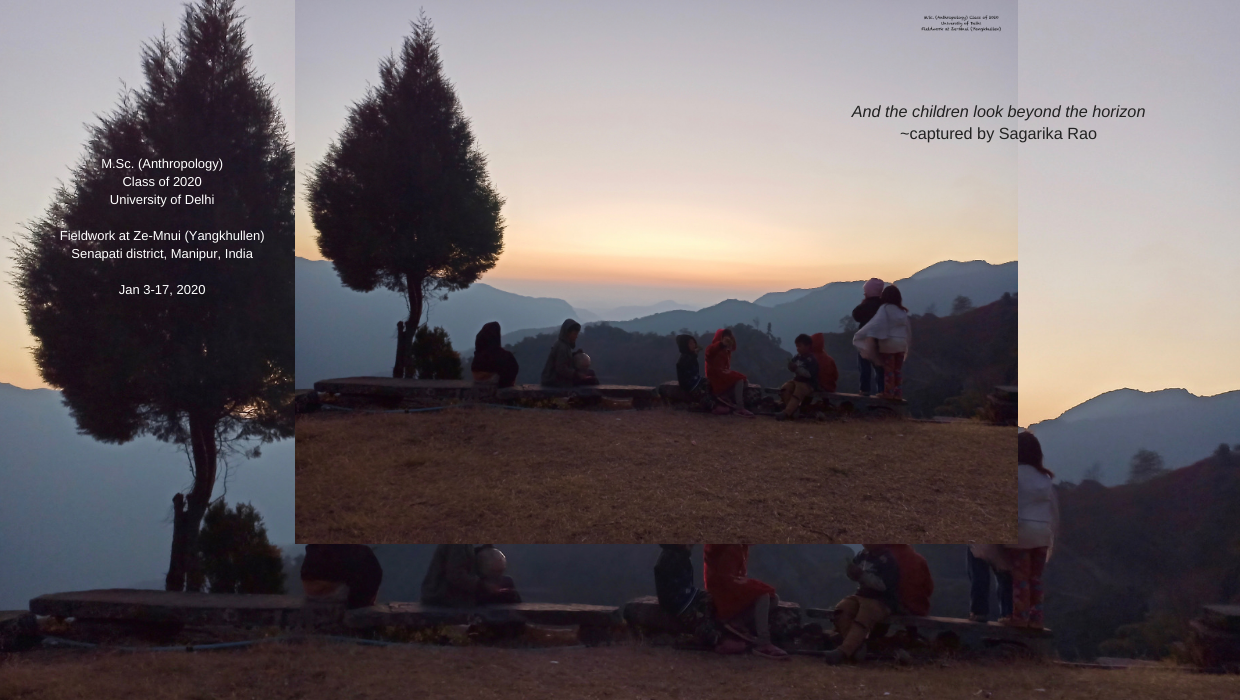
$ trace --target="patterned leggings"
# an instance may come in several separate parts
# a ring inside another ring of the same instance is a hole
[[[1040,624],[1043,624],[1043,588],[1042,577],[1047,557],[1048,547],[1029,549],[1008,549],[1012,565],[1013,601],[1013,619]]]
[[[902,398],[902,369],[905,358],[905,352],[897,353],[880,353],[884,370],[883,394],[895,398]]]

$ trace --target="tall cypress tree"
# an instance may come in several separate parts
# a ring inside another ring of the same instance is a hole
[[[430,20],[420,15],[399,55],[381,61],[378,82],[350,111],[345,126],[309,179],[309,203],[322,255],[331,261],[345,286],[364,293],[382,287],[405,295],[409,309],[407,329],[417,329],[427,294],[466,288],[495,265],[502,251],[503,221],[500,211],[503,203],[486,173],[486,159],[477,146],[452,85],[446,80]]]
[[[86,152],[43,216],[27,225],[16,252],[16,285],[35,342],[34,358],[45,382],[60,389],[80,431],[106,443],[124,443],[144,434],[181,446],[189,458],[193,486],[174,497],[173,539],[166,588],[198,590],[203,583],[196,539],[219,474],[230,455],[257,456],[259,444],[291,436],[291,400],[294,359],[293,306],[293,151],[270,87],[254,71],[241,20],[232,0],[203,0],[186,8],[176,41],[163,36],[142,47],[143,87],[123,93],[118,106],[91,126]],[[170,258],[173,248],[205,248],[180,241],[132,243],[134,248],[162,249],[167,259],[74,259],[72,250],[125,249],[130,243],[88,243],[60,240],[60,230],[134,231],[262,231],[265,241],[248,245],[252,259],[199,260]],[[123,176],[153,177],[137,168],[142,158],[220,160],[222,171],[202,174],[202,187],[125,187]],[[112,195],[168,196],[189,193],[212,193],[215,204],[155,207],[112,204]],[[122,285],[141,288],[166,284],[173,293],[180,284],[205,286],[205,294],[119,294]],[[104,164],[125,160],[133,167],[123,172]]]

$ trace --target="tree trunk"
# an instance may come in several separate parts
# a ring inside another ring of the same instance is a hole
[[[424,297],[421,278],[416,278],[411,274],[406,274],[407,299],[410,311],[405,328],[406,338],[398,338],[397,356],[393,372],[393,376],[398,378],[403,376],[416,377],[416,372],[411,365],[412,359],[410,351],[410,345],[420,323],[422,307],[424,302]]]
[[[202,519],[210,502],[217,474],[218,460],[218,449],[215,432],[216,422],[200,414],[190,414],[190,427],[191,451],[194,463],[194,483],[188,496],[178,493],[173,499],[174,506],[173,539],[169,570],[165,582],[166,591],[201,590],[204,580],[197,554],[197,541]]]

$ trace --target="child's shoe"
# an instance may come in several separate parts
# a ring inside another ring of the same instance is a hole
[[[788,660],[792,657],[786,651],[772,644],[766,644],[754,648],[753,653],[761,657],[776,660]]]
[[[733,411],[725,405],[721,404],[717,404],[712,410],[712,414],[717,415],[728,415]]]

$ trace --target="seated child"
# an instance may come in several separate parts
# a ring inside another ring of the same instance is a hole
[[[676,337],[677,346],[680,351],[680,356],[676,365],[678,384],[681,390],[688,394],[691,400],[700,403],[704,409],[709,410],[713,408],[713,402],[710,395],[709,384],[701,375],[699,362],[697,354],[699,347],[697,341],[692,335],[682,334]]]
[[[847,576],[859,584],[858,592],[837,603],[834,624],[841,641],[837,648],[828,652],[825,658],[828,663],[837,664],[850,658],[856,661],[864,660],[866,639],[874,626],[884,622],[893,614],[926,615],[929,611],[929,598],[933,591],[933,584],[926,560],[906,544],[866,544],[848,565]]]
[[[299,575],[307,598],[333,600],[343,593],[347,598],[347,608],[352,609],[374,605],[382,577],[382,568],[370,546],[358,544],[308,544]]]
[[[741,638],[749,637],[736,627],[751,628],[755,634],[753,653],[771,659],[789,659],[789,654],[772,643],[770,631],[770,618],[778,603],[774,588],[764,582],[747,577],[748,544],[705,544],[704,549],[703,571],[706,589],[714,603],[716,615],[726,630]],[[747,646],[734,637],[727,637],[715,650],[721,653],[741,653]]]
[[[479,383],[495,381],[499,388],[513,387],[520,367],[513,353],[502,347],[500,323],[496,322],[489,322],[482,327],[475,339],[475,351],[471,364],[471,370],[474,380]]]
[[[819,391],[836,392],[839,375],[837,366],[833,358],[825,352],[825,337],[823,333],[817,333],[812,336],[812,351],[818,363],[819,369]]]
[[[595,385],[599,383],[596,374],[591,369],[579,370],[576,364],[575,346],[581,327],[579,323],[572,319],[566,319],[562,325],[557,341],[551,349],[541,375],[540,381],[543,386],[564,387],[583,385]],[[587,366],[589,361],[586,357]]]
[[[469,544],[451,545],[440,544],[436,548],[421,587],[421,599],[424,604],[455,607],[472,607],[478,605],[518,603],[522,600],[515,589],[515,582],[504,574],[506,567],[506,558],[490,544],[476,545]]]
[[[691,558],[693,544],[663,544],[661,553],[654,568],[656,591],[659,604],[664,611],[676,618],[684,629],[693,633],[700,643],[714,648],[719,642],[720,632],[711,612],[710,596],[694,586],[694,570]]]
[[[789,360],[788,367],[795,377],[781,386],[781,396],[785,406],[784,410],[776,415],[777,420],[786,420],[795,418],[795,413],[803,400],[811,396],[818,387],[819,371],[818,362],[812,351],[812,339],[807,334],[801,334],[794,340],[798,353]]]
[[[739,416],[754,417],[753,413],[745,409],[745,392],[748,384],[746,375],[731,369],[730,359],[737,347],[735,337],[731,329],[717,329],[710,345],[705,350],[706,377],[709,383],[711,392],[717,401],[716,413],[727,413],[733,411]]]

